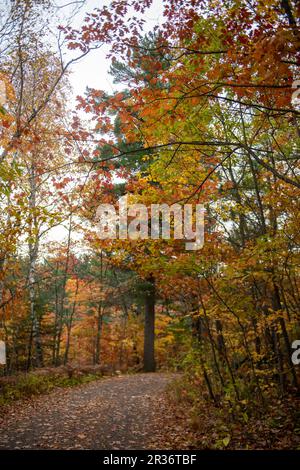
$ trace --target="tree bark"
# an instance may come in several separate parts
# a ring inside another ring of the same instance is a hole
[[[67,320],[67,333],[66,346],[64,358],[64,364],[65,366],[68,362],[70,346],[71,338],[71,332],[73,324],[73,320],[76,308],[77,302],[77,297],[79,289],[79,279],[77,276],[76,283],[76,288],[75,295],[71,312],[68,319]]]
[[[29,233],[30,237],[28,245],[29,257],[29,265],[28,284],[30,304],[31,334],[30,341],[32,341],[34,349],[33,360],[34,367],[43,367],[43,354],[40,333],[40,321],[36,306],[36,268],[39,250],[39,237],[37,233],[37,223],[35,211],[36,207],[36,180],[34,163],[32,163],[30,169],[30,176],[29,180],[30,184],[30,194],[29,198],[30,220]],[[30,345],[30,351],[32,350]],[[31,359],[29,358],[29,364]]]
[[[145,313],[144,336],[144,372],[155,372],[156,368],[155,359],[155,349],[154,345],[155,341],[155,281],[153,276],[151,276],[147,279],[148,283],[147,288],[145,296]]]
[[[97,329],[95,341],[95,347],[94,364],[100,365],[101,338],[102,333],[103,317],[103,312],[102,299],[99,303],[98,307],[97,320]]]

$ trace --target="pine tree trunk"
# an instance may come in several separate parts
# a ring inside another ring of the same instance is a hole
[[[147,279],[148,283],[145,298],[145,313],[144,336],[144,372],[154,372],[156,368],[155,361],[155,353],[154,349],[155,337],[155,281],[152,275]]]
[[[100,301],[98,306],[97,323],[97,329],[95,343],[95,347],[94,364],[100,365],[101,338],[102,332],[103,317],[103,314],[102,301]]]

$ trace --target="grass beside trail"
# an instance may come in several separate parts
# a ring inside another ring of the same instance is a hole
[[[43,376],[39,376],[29,372],[17,378],[15,383],[11,384],[9,383],[0,385],[0,409],[8,405],[17,400],[24,398],[28,398],[35,395],[45,394],[57,387],[70,387],[100,379],[103,375],[99,373],[91,373],[84,375],[71,377],[55,375]]]

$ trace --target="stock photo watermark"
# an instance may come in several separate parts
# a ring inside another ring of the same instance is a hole
[[[294,340],[292,344],[292,349],[295,350],[292,354],[291,360],[292,358],[292,363],[295,365],[299,365],[300,363],[300,340]]]
[[[292,89],[296,89],[295,90],[292,94],[291,98],[291,102],[294,106],[296,105],[300,105],[300,79],[293,81],[292,85]]]
[[[172,238],[176,240],[186,240],[185,245],[186,250],[198,250],[202,248],[204,243],[204,206],[201,204],[187,204],[181,205],[177,203],[169,206],[168,204],[151,204],[149,208],[146,205],[138,203],[134,204],[128,204],[128,196],[119,197],[118,204],[118,212],[113,204],[100,204],[96,212],[96,219],[98,227],[98,234],[101,239],[120,239],[126,240],[151,239],[155,240],[160,239],[168,240]]]
[[[0,80],[0,106],[4,106],[6,102],[6,88],[5,84],[3,80]]]

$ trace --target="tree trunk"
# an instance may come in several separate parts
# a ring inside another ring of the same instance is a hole
[[[98,307],[97,322],[97,329],[95,343],[95,347],[94,364],[100,365],[101,338],[102,332],[103,316],[102,299],[99,303]]]
[[[36,306],[36,268],[39,250],[39,240],[37,232],[37,222],[35,213],[36,203],[36,185],[34,165],[32,163],[30,174],[30,195],[29,199],[30,219],[30,223],[29,230],[30,240],[28,244],[29,256],[29,269],[28,282],[30,305],[31,333],[31,339],[34,347],[33,360],[34,367],[43,367],[43,357],[41,340],[40,335],[40,322]]]
[[[156,368],[155,361],[154,345],[155,339],[155,281],[152,275],[147,279],[148,283],[145,298],[145,313],[144,336],[144,372],[154,372]]]
[[[73,320],[75,313],[77,302],[77,297],[79,289],[79,279],[77,276],[76,283],[76,288],[74,300],[71,312],[67,321],[67,333],[66,346],[64,358],[64,364],[65,366],[68,362],[70,346],[71,338],[71,329],[72,331]]]
[[[65,266],[63,275],[61,293],[60,300],[58,304],[58,308],[55,322],[56,322],[55,340],[54,351],[54,365],[59,367],[61,360],[60,355],[61,341],[65,319],[65,309],[66,287],[68,278],[68,274],[70,257],[71,240],[72,226],[72,213],[70,216],[69,223],[68,236],[66,257]]]

